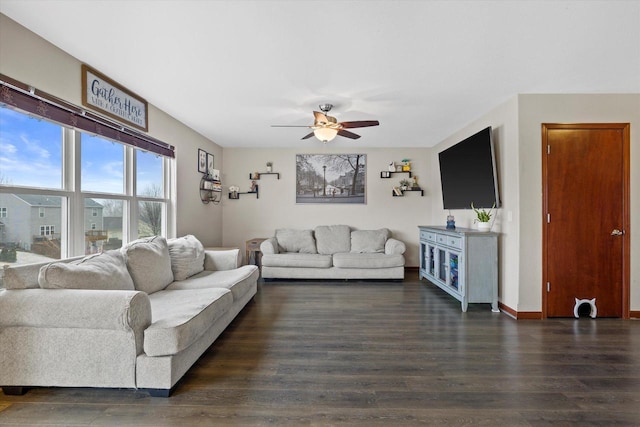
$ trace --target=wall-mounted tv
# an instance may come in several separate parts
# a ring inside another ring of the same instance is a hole
[[[486,128],[439,153],[439,161],[444,209],[470,209],[472,201],[475,208],[489,208],[493,206],[500,207],[500,202],[498,190],[495,158],[491,127]]]

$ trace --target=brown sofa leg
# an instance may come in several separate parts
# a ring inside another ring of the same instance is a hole
[[[3,393],[6,395],[15,395],[20,396],[18,395],[23,395],[27,392],[27,388],[26,387],[16,386],[2,386]]]

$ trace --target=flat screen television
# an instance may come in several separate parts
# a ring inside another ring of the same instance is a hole
[[[439,153],[439,161],[444,209],[470,209],[472,202],[475,208],[489,208],[493,206],[500,207],[500,201],[498,191],[495,158],[491,127],[486,128]]]

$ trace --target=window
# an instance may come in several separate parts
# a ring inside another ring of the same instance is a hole
[[[52,189],[62,189],[62,142],[63,130],[62,126],[43,120],[39,120],[23,113],[6,108],[0,108],[0,153],[0,185],[22,186]]]
[[[81,135],[81,151],[82,155],[81,176],[81,187],[83,192],[96,192],[118,194],[123,194],[124,190],[124,163],[125,145],[110,141],[102,138],[83,133]]]
[[[34,261],[21,260],[20,253],[32,252],[47,259],[94,253],[116,248],[139,237],[159,234],[167,236],[167,215],[171,214],[170,196],[164,183],[169,181],[173,159],[99,136],[93,135],[43,120],[38,120],[19,110],[13,110],[2,104],[0,108],[0,147],[2,151],[0,158],[0,219],[0,246],[10,245],[19,249],[17,263]],[[80,188],[72,192],[73,182],[80,182]],[[8,218],[8,210],[12,210],[12,218]],[[78,166],[73,160],[79,157]]]
[[[55,232],[55,226],[53,225],[44,225],[40,226],[40,235],[43,236],[53,236]]]

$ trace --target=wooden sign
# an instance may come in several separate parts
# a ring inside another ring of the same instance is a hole
[[[148,106],[146,101],[132,92],[85,64],[82,64],[82,105],[99,111],[110,117],[144,131],[148,131]]]

